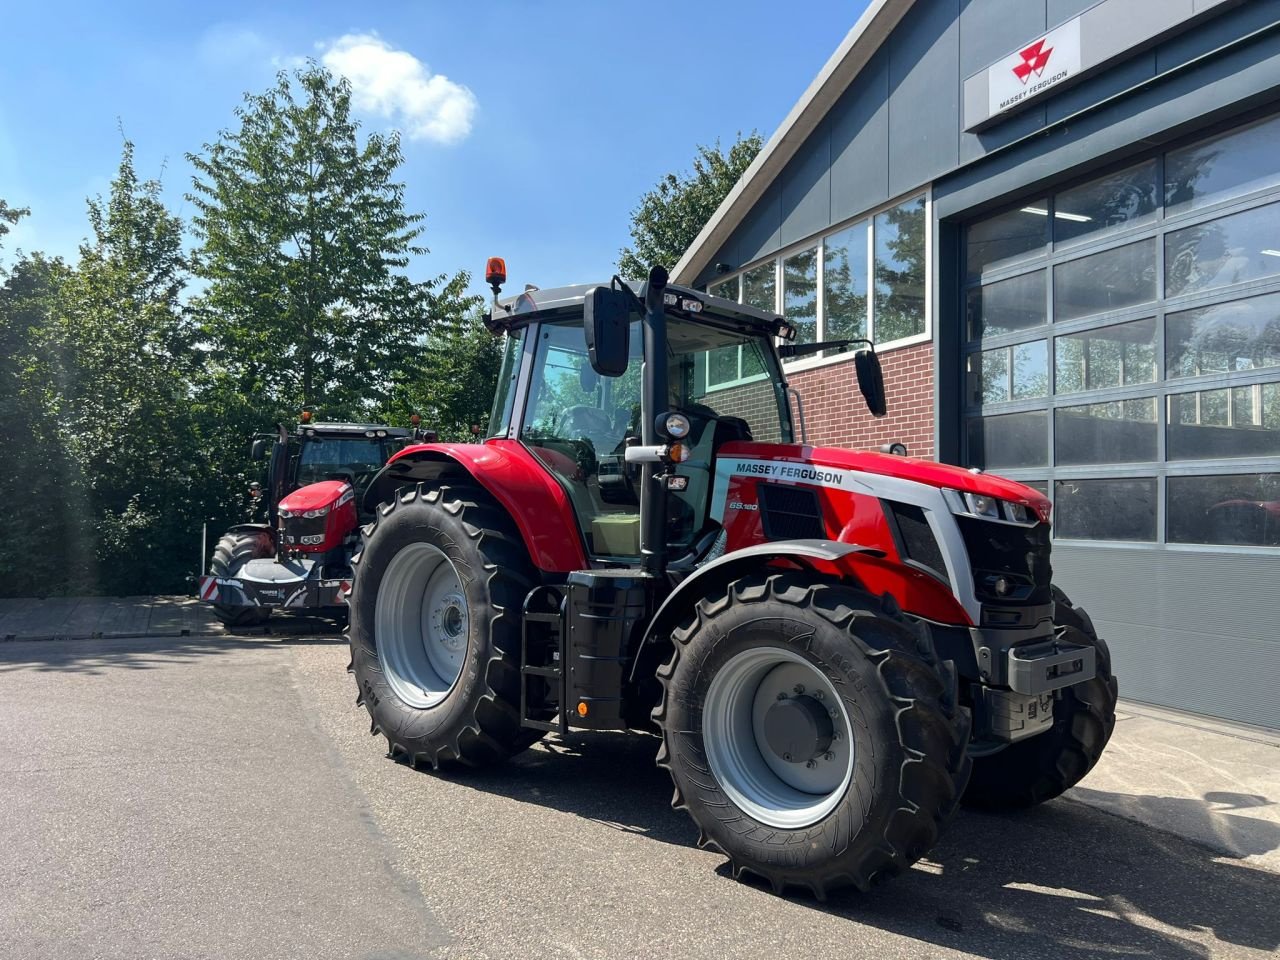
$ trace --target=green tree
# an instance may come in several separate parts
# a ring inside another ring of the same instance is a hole
[[[108,196],[87,201],[92,237],[81,246],[79,262],[58,285],[44,333],[44,355],[50,367],[44,410],[46,426],[57,438],[84,502],[66,507],[88,519],[77,561],[68,572],[68,586],[111,592],[173,591],[183,588],[182,576],[193,568],[200,518],[207,493],[207,459],[190,413],[191,382],[200,364],[193,330],[179,302],[188,276],[181,221],[165,208],[157,181],[139,181],[133,165],[133,145],[127,142]],[[180,568],[174,562],[189,553],[192,562]]]
[[[90,524],[83,500],[83,481],[77,465],[67,454],[47,408],[60,376],[49,350],[49,319],[70,270],[64,262],[36,255],[20,258],[0,288],[0,464],[0,530],[0,596],[37,596],[64,591],[71,571],[92,568]]]
[[[421,351],[414,369],[399,377],[390,401],[382,410],[383,417],[390,422],[403,424],[414,411],[421,416],[423,427],[437,432],[442,440],[469,441],[473,439],[472,425],[487,426],[502,355],[502,340],[488,331],[481,319],[479,304],[471,299],[466,316],[454,314],[436,322]]]
[[[0,242],[13,226],[17,224],[21,218],[30,214],[29,208],[14,208],[10,206],[0,197]]]
[[[194,231],[203,244],[196,256],[196,271],[209,285],[193,305],[214,363],[241,394],[267,397],[289,410],[315,404],[329,415],[360,415],[386,403],[393,391],[393,373],[411,366],[409,359],[439,304],[431,289],[441,281],[413,282],[403,272],[411,256],[426,252],[419,244],[424,215],[404,211],[403,185],[394,178],[403,161],[398,135],[371,134],[361,142],[357,121],[352,120],[350,85],[314,63],[301,70],[280,74],[272,90],[247,96],[237,115],[240,125],[189,158],[197,170],[189,200],[195,205]]]
[[[691,172],[667,173],[652,189],[645,193],[631,215],[631,235],[633,245],[621,249],[618,264],[621,275],[630,278],[644,278],[652,265],[659,264],[670,268],[680,259],[760,151],[763,139],[754,130],[744,138],[741,134],[725,154],[718,141],[712,146],[698,145]]]

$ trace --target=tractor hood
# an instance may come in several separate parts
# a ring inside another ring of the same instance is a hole
[[[1003,477],[921,459],[827,447],[796,444],[772,444],[739,441],[724,444],[717,453],[717,473],[769,475],[785,481],[830,483],[839,479],[840,473],[821,476],[821,468],[829,468],[833,471],[852,471],[897,478],[939,488],[948,488],[1021,504],[1033,510],[1044,522],[1049,519],[1051,506],[1048,499],[1034,489]]]
[[[280,501],[279,510],[282,516],[299,516],[306,513],[324,510],[352,500],[355,494],[349,482],[337,480],[327,480],[308,485],[295,490]]]

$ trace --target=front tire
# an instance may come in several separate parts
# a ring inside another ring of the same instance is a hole
[[[273,556],[275,552],[274,541],[268,529],[231,531],[224,534],[216,546],[210,564],[210,574],[219,578],[235,578],[243,566],[249,561]],[[272,608],[252,606],[233,606],[214,604],[215,614],[224,625],[235,628],[258,626],[268,621]]]
[[[996,753],[974,758],[973,773],[963,799],[965,805],[988,810],[1027,808],[1055,798],[1079,782],[1096,764],[1114,731],[1118,686],[1112,673],[1109,648],[1098,636],[1087,613],[1071,604],[1061,590],[1054,588],[1054,619],[1056,636],[1068,642],[1092,646],[1095,650],[1096,673],[1094,679],[1064,688],[1055,701],[1053,723],[1049,730],[1008,746]]]
[[[522,542],[509,517],[475,487],[461,485],[433,488],[421,484],[403,491],[376,511],[374,523],[364,530],[362,547],[352,561],[355,574],[348,602],[351,666],[358,688],[357,702],[369,710],[372,733],[386,736],[391,757],[416,766],[456,762],[473,767],[494,764],[530,746],[542,734],[521,727],[519,719],[521,604],[536,577]]]
[[[673,658],[658,672],[665,692],[654,716],[664,735],[657,762],[671,773],[675,786],[673,806],[687,811],[701,830],[699,843],[728,855],[735,878],[749,872],[766,879],[779,894],[790,885],[807,888],[821,899],[832,889],[851,884],[863,890],[907,868],[935,844],[941,824],[954,811],[968,775],[969,712],[958,704],[953,666],[937,662],[927,626],[907,622],[892,604],[842,584],[819,582],[796,572],[740,579],[724,594],[705,597],[675,634]]]

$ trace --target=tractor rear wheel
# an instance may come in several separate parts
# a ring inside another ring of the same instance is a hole
[[[1097,763],[1114,729],[1118,690],[1106,642],[1099,638],[1087,613],[1076,607],[1055,587],[1054,619],[1056,635],[1069,642],[1095,647],[1095,678],[1063,689],[1054,701],[1054,719],[1050,729],[991,754],[974,758],[973,773],[962,801],[968,806],[991,810],[1025,808],[1053,799],[1080,781]]]
[[[472,767],[499,762],[531,745],[542,733],[520,727],[520,681],[519,661],[522,601],[537,578],[513,521],[478,488],[467,484],[434,488],[419,483],[378,508],[352,564],[356,574],[348,601],[351,666],[358,688],[357,701],[371,714],[371,732],[386,736],[391,757],[416,766],[458,762]]]
[[[700,829],[700,844],[726,854],[735,878],[749,872],[766,879],[779,894],[788,886],[807,888],[820,899],[833,889],[851,884],[863,890],[907,868],[935,844],[941,824],[954,811],[968,775],[969,711],[958,704],[954,665],[937,661],[927,625],[905,621],[895,604],[842,584],[814,581],[811,575],[789,572],[737,580],[724,594],[705,596],[674,635],[674,656],[659,672],[664,697],[653,715],[664,734],[658,760],[675,781],[674,807],[687,810]]]
[[[210,575],[221,578],[235,578],[241,569],[248,561],[273,556],[275,552],[274,542],[268,530],[232,530],[224,535],[216,545],[210,564]],[[227,627],[248,627],[265,623],[271,615],[270,607],[214,605],[215,616]]]

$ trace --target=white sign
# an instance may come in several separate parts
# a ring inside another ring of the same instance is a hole
[[[988,72],[989,117],[1006,111],[1060,84],[1081,71],[1080,18],[1077,17],[1023,47],[1018,51],[990,66]]]

